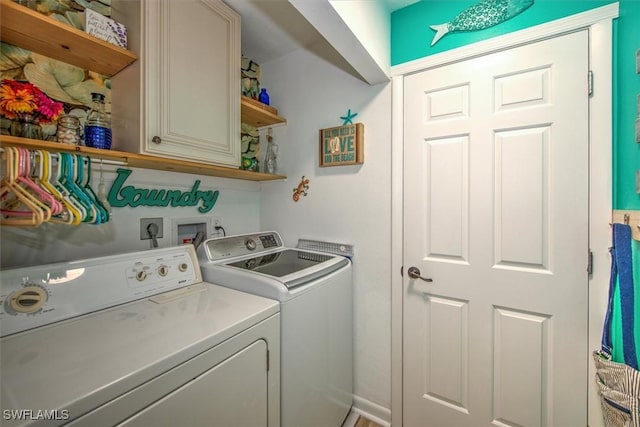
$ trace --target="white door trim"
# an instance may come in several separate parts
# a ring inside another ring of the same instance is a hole
[[[391,77],[400,76],[462,60],[468,59],[475,56],[480,56],[500,50],[559,35],[563,33],[590,27],[595,24],[618,17],[619,9],[618,2],[567,17],[486,40],[401,64],[391,67]]]
[[[392,166],[391,255],[391,424],[395,427],[403,426],[402,413],[402,368],[403,283],[399,273],[403,262],[403,208],[403,101],[404,75],[532,42],[585,28],[589,28],[589,63],[593,76],[594,91],[590,101],[590,178],[589,245],[594,254],[593,263],[594,274],[590,277],[589,306],[589,347],[593,350],[599,348],[601,329],[603,323],[608,283],[610,234],[609,224],[611,216],[612,201],[612,51],[613,19],[618,18],[619,4],[613,3],[602,7],[516,32],[396,66],[392,67]],[[588,400],[588,420],[591,427],[602,427],[602,418],[594,381],[589,381]],[[589,378],[593,378],[596,372],[590,362]],[[587,79],[585,75],[585,91]]]

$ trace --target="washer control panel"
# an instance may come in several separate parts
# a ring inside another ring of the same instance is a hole
[[[6,270],[2,271],[2,280],[0,284],[0,336],[5,336],[51,323],[136,300],[202,282],[200,270],[195,250],[191,244],[171,248],[167,248],[61,263]]]
[[[277,232],[265,232],[259,233],[240,235],[210,239],[204,242],[199,250],[201,260],[210,261],[216,261],[245,255],[258,253],[283,247],[283,243],[281,238]]]

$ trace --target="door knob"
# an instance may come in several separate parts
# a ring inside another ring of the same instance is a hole
[[[421,276],[421,274],[420,270],[416,267],[410,267],[407,272],[409,277],[413,279],[420,279],[426,282],[432,282],[434,281],[430,278],[426,278]]]

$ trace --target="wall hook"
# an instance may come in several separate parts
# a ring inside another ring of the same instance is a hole
[[[623,223],[631,227],[632,235],[634,239],[640,241],[640,210],[614,210],[612,216],[612,223]]]

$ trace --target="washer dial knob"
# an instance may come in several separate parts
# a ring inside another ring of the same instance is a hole
[[[256,241],[253,239],[249,238],[245,240],[245,246],[248,250],[252,251],[256,249],[257,245]]]
[[[26,314],[33,313],[41,309],[49,297],[46,290],[38,286],[33,285],[29,285],[13,293],[9,298],[9,305],[14,312]]]

